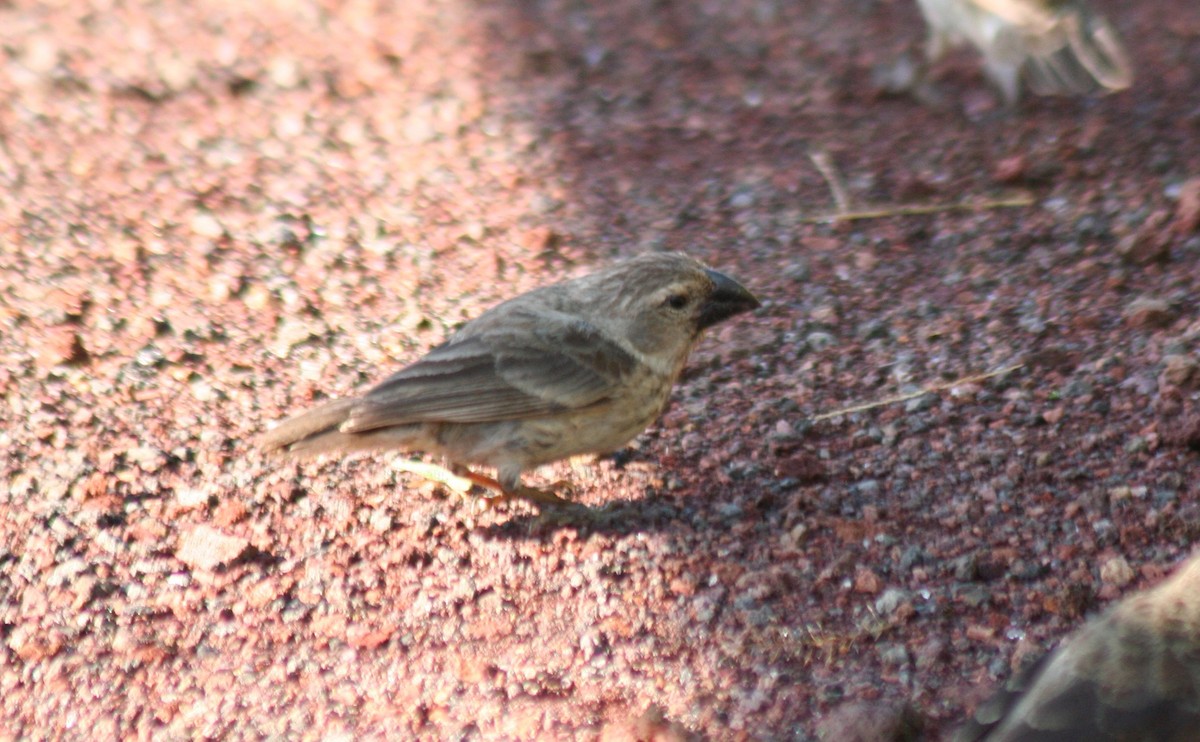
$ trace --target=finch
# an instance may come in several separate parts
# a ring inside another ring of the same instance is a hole
[[[983,54],[985,73],[998,86],[1009,107],[1017,103],[1022,77],[1038,95],[1079,94],[1126,89],[1132,83],[1132,70],[1128,57],[1114,28],[1103,18],[1090,12],[1083,0],[917,0],[929,27],[926,52],[930,64],[940,59],[949,47],[969,42]]]
[[[553,492],[523,485],[520,478],[525,470],[575,455],[616,451],[660,416],[691,349],[706,328],[759,306],[758,300],[737,281],[681,253],[643,254],[592,274],[530,291],[496,306],[466,324],[446,342],[357,397],[336,400],[285,421],[259,439],[261,449],[301,456],[374,450],[398,449],[442,455],[458,468],[479,464],[496,470],[495,479],[468,471],[463,476],[506,499],[519,498],[542,504],[566,502]]]
[[[982,705],[954,739],[958,742],[1013,742],[1017,740],[1154,741],[1168,742],[1200,739],[1200,552],[1195,553],[1173,576],[1154,588],[1134,595],[1068,638],[1057,649],[1010,683],[1011,688]]]

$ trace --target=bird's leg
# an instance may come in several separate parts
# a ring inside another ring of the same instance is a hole
[[[502,502],[517,499],[522,499],[538,505],[564,505],[571,504],[569,500],[563,498],[556,494],[555,490],[572,490],[570,483],[565,481],[559,481],[546,488],[539,488],[521,484],[508,488],[500,487],[498,496],[489,499],[489,504]],[[494,483],[499,486],[499,481]]]
[[[927,63],[931,66],[939,61],[945,54],[949,46],[949,40],[948,35],[939,30],[931,28],[926,39],[925,48],[925,55]]]
[[[528,486],[521,484],[519,478],[513,483],[506,485],[496,479],[470,471],[464,467],[455,467],[455,471],[428,462],[406,459],[396,459],[391,466],[396,470],[411,473],[443,485],[460,494],[467,494],[475,485],[496,494],[485,499],[490,506],[515,499],[521,499],[540,505],[568,505],[570,501],[559,496],[554,492],[564,490],[571,492],[575,488],[567,481],[557,482],[545,489]]]
[[[451,469],[425,462],[402,459],[393,464],[396,469],[413,473],[448,487],[459,494],[467,494],[473,487],[477,486],[495,493],[495,496],[489,497],[489,501],[507,499],[510,495],[497,480],[471,471],[465,467],[455,466]]]
[[[466,494],[477,482],[470,476],[465,476],[452,472],[444,467],[426,462],[402,458],[396,460],[391,464],[393,469],[418,475],[426,479],[443,485],[460,494]]]
[[[575,490],[574,485],[565,480],[561,480],[546,488],[536,488],[523,485],[519,486],[515,492],[509,493],[509,496],[522,498],[535,503],[559,505],[572,504],[570,500],[559,496],[555,491],[565,491],[570,494]]]
[[[1014,109],[1019,101],[1020,89],[1020,66],[1007,59],[989,57],[985,56],[984,63],[985,72],[989,78],[1000,91],[1006,108],[1010,110]]]
[[[563,498],[556,494],[555,490],[573,491],[574,487],[569,482],[563,481],[556,482],[547,488],[538,488],[525,485],[520,482],[519,474],[515,476],[501,472],[500,480],[494,480],[484,476],[472,473],[468,475],[478,484],[498,492],[497,496],[489,499],[489,504],[497,503],[517,499],[522,499],[537,505],[563,505],[570,504],[569,500]]]

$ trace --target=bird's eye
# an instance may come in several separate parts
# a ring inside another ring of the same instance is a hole
[[[680,293],[669,295],[664,302],[664,305],[674,310],[681,310],[687,307],[689,302],[687,295]]]

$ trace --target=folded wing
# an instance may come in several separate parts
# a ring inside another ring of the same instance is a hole
[[[551,324],[533,333],[491,332],[448,342],[373,388],[355,405],[341,430],[350,434],[385,427],[423,422],[474,423],[533,417],[590,406],[608,398],[635,369],[638,359],[586,321],[575,320]]]

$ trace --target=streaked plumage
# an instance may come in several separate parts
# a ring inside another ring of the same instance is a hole
[[[496,468],[497,481],[472,474],[471,479],[506,494],[544,502],[558,501],[553,494],[521,485],[522,471],[576,454],[609,452],[621,447],[658,417],[695,341],[706,327],[758,306],[757,300],[737,282],[682,254],[655,253],[643,255],[580,278],[537,289],[503,303],[464,325],[450,340],[357,398],[337,400],[288,420],[262,437],[263,449],[301,455],[395,448],[441,454],[457,465],[478,464]]]
[[[1200,739],[1200,551],[1159,586],[1133,595],[1065,640],[1056,650],[1011,681],[1007,689],[979,707],[972,720],[955,735],[956,742],[1078,741],[1087,742],[1187,742]]]
[[[983,54],[986,74],[998,86],[1009,106],[1017,102],[1022,80],[1038,95],[1083,94],[1124,89],[1132,83],[1132,66],[1116,31],[1104,18],[1091,12],[1083,0],[917,0],[929,26],[927,56],[931,62],[938,61],[950,46],[969,42]]]

